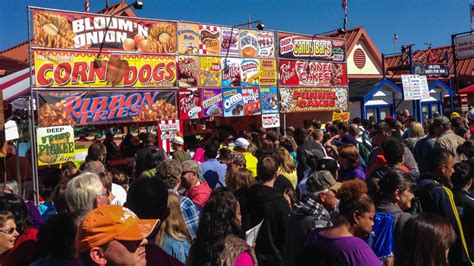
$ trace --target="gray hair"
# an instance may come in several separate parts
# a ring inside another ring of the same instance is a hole
[[[193,160],[188,160],[181,163],[181,166],[184,172],[184,168],[185,169],[188,171],[192,171],[198,174],[199,176],[201,173],[201,168],[198,162],[197,162]]]
[[[92,173],[84,173],[77,176],[71,180],[67,183],[66,194],[66,198],[68,207],[70,212],[77,218],[81,220],[85,217],[87,213],[94,209],[96,200],[102,193],[103,184],[100,179],[96,174]]]
[[[83,173],[88,172],[93,173],[98,175],[106,172],[106,169],[102,162],[98,161],[91,161],[86,163],[85,163],[82,171]]]
[[[3,190],[7,190],[11,191],[12,194],[19,195],[19,189],[18,182],[14,180],[9,181],[5,182],[3,186]]]
[[[159,163],[156,169],[157,169],[156,176],[161,179],[166,183],[169,188],[173,188],[178,183],[182,173],[182,168],[179,162],[175,160],[164,160]]]

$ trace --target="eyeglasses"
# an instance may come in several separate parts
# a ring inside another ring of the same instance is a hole
[[[16,227],[12,227],[8,229],[3,230],[1,229],[0,228],[0,232],[10,235],[14,233],[16,231]]]

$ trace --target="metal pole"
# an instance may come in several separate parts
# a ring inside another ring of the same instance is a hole
[[[24,193],[21,193],[22,189],[21,188],[21,174],[20,165],[19,148],[19,142],[17,139],[15,143],[16,149],[16,171],[17,173],[16,177],[18,185],[18,190],[21,196]]]
[[[459,80],[458,76],[457,65],[456,52],[455,45],[454,41],[457,34],[452,34],[451,37],[451,46],[453,57],[453,64],[455,80],[456,90],[455,90],[457,95],[459,91]],[[449,62],[448,63],[449,65]]]
[[[382,65],[383,79],[387,78],[386,77],[385,62],[385,56],[383,52],[382,54]]]

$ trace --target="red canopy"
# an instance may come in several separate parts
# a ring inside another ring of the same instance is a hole
[[[459,93],[474,93],[474,84],[472,84],[460,90],[459,89]]]

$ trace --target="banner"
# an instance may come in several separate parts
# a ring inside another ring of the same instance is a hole
[[[225,87],[231,87],[241,86],[241,59],[237,58],[223,58],[222,61],[222,86]]]
[[[179,56],[177,64],[178,68],[178,86],[183,87],[195,87],[199,86],[200,74],[200,58],[196,56]]]
[[[259,46],[258,42],[257,31],[253,30],[249,30],[241,29],[239,33],[239,42],[241,54],[242,57],[249,57],[254,58],[258,56],[258,50]]]
[[[469,34],[471,35],[459,36],[455,37],[454,44],[455,42],[455,49],[456,58],[459,59],[466,59],[473,58],[474,56],[474,34]]]
[[[279,68],[280,86],[320,86],[324,87],[329,86],[347,86],[347,71],[346,64],[338,63],[314,61],[279,60]]]
[[[38,166],[46,165],[59,164],[75,160],[75,151],[74,132],[73,127],[69,126],[62,126],[58,127],[37,128],[37,139],[38,161]]]
[[[202,117],[202,111],[200,99],[200,94],[197,88],[182,88],[178,90],[179,116],[181,120],[198,119]]]
[[[262,114],[275,114],[279,113],[278,96],[277,88],[275,87],[271,87],[267,88],[260,88],[260,92],[261,104]]]
[[[199,35],[200,39],[199,50],[199,54],[204,55],[219,55],[221,46],[220,43],[220,27],[216,26],[204,25],[199,25],[200,29],[200,33]]]
[[[220,51],[221,55],[228,56],[238,56],[240,51],[239,48],[238,37],[239,33],[239,29],[235,28],[221,27],[221,46]]]
[[[341,87],[335,88],[280,88],[280,112],[284,113],[293,112],[323,111],[345,111],[348,107],[348,92],[347,88]]]
[[[224,88],[223,91],[223,96],[224,116],[227,117],[234,117],[243,116],[243,102],[242,89],[240,88]]]
[[[244,111],[244,116],[260,115],[261,113],[260,100],[260,95],[259,88],[242,88],[243,105]]]
[[[333,111],[332,118],[331,122],[332,121],[349,122],[350,118],[350,112],[341,112]]]
[[[271,128],[280,127],[280,114],[262,114],[262,127],[265,128]]]
[[[241,62],[241,72],[242,78],[241,85],[244,86],[259,86],[259,60],[257,59],[243,59]]]
[[[222,78],[221,69],[221,59],[218,57],[201,57],[200,59],[201,65],[200,74],[201,78],[200,79],[200,85],[203,86],[216,87],[220,87],[221,85]]]
[[[201,94],[203,113],[203,117],[212,117],[223,116],[222,108],[223,100],[222,93],[222,89],[218,88],[202,88],[201,90]]]
[[[200,33],[199,24],[189,23],[185,23],[179,22],[177,26],[178,44],[178,53],[183,54],[195,55],[199,54],[199,42],[200,44],[199,33]]]
[[[158,121],[158,128],[157,132],[158,140],[159,147],[163,148],[166,153],[170,153],[171,151],[171,142],[177,134],[178,135],[183,136],[183,129],[182,124],[180,120],[176,119],[177,120],[162,120]]]
[[[276,60],[272,59],[259,59],[259,80],[260,86],[276,86],[277,81],[276,68]]]
[[[309,59],[324,60],[343,62],[345,59],[345,40],[319,37],[315,37],[288,33],[278,33],[279,57],[289,59],[300,59],[311,60]]]
[[[274,32],[268,31],[257,31],[258,45],[258,57],[273,58],[275,57],[275,36]]]
[[[147,55],[133,54],[118,54],[102,53],[100,63],[95,63],[97,53],[93,52],[74,52],[43,50],[39,50],[34,52],[36,79],[36,87],[103,87],[174,87],[176,80],[176,64],[174,56]]]
[[[32,14],[34,34],[32,44],[33,47],[47,48],[63,48],[79,50],[100,50],[102,45],[102,51],[112,50],[133,51],[152,53],[159,53],[163,54],[176,53],[176,23],[142,19],[129,17],[115,17],[99,14],[33,9]]]
[[[414,64],[414,74],[419,75],[423,75],[429,77],[448,77],[450,72],[448,64]]]
[[[54,91],[41,91],[37,92],[37,102],[39,105],[38,113],[39,127],[45,127],[65,125],[84,125],[101,124],[125,122],[147,122],[161,120],[178,119],[178,112],[176,106],[176,91],[172,90],[151,90],[147,91],[143,90],[115,90],[113,91],[86,91],[76,92]]]

